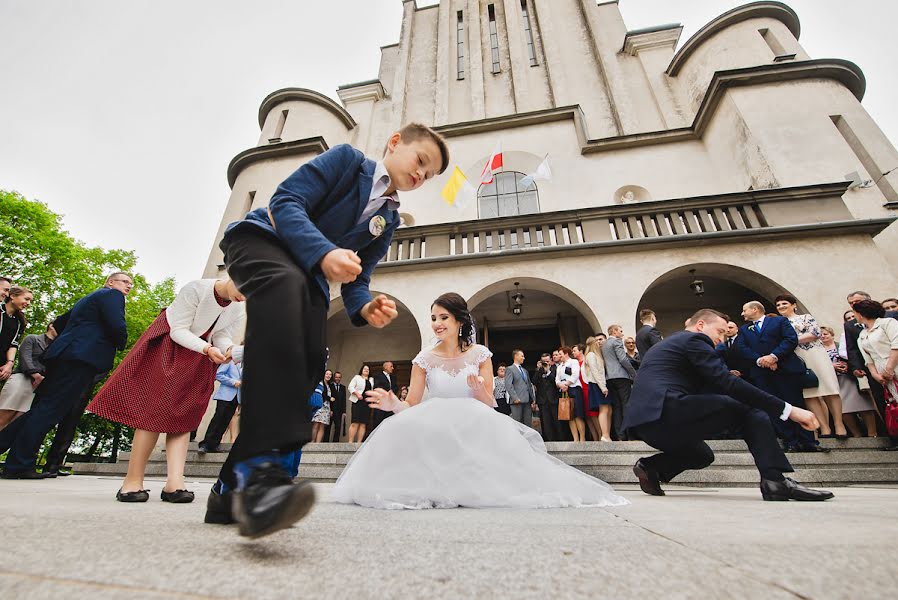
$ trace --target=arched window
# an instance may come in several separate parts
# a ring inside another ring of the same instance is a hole
[[[478,191],[478,198],[479,218],[490,218],[539,213],[539,203],[537,185],[533,183],[525,189],[521,182],[526,175],[519,172],[508,171],[496,174],[492,183],[481,185]]]

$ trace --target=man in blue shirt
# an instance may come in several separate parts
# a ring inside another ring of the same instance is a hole
[[[247,320],[244,369],[241,390],[241,431],[222,470],[207,505],[206,523],[238,522],[241,535],[256,538],[284,528],[306,515],[314,502],[314,490],[308,483],[291,483],[298,450],[311,439],[311,427],[305,402],[323,376],[327,355],[325,330],[331,282],[339,282],[346,310],[354,326],[386,327],[397,315],[395,302],[382,295],[372,299],[368,286],[373,269],[386,253],[400,220],[398,192],[415,190],[448,166],[449,156],[444,140],[429,127],[412,123],[390,136],[382,162],[377,163],[348,145],[337,146],[305,164],[279,185],[268,206],[250,212],[244,220],[229,225],[221,244],[228,272],[246,298]]]

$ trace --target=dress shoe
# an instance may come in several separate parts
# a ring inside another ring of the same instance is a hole
[[[884,451],[898,451],[898,444],[895,444],[881,449]]]
[[[232,502],[233,496],[232,492],[219,493],[213,488],[207,500],[207,509],[204,520],[204,523],[228,525],[236,522],[232,515]]]
[[[665,493],[660,486],[660,481],[659,474],[645,465],[644,461],[641,459],[633,466],[633,471],[639,480],[640,487],[643,492],[650,495],[659,496],[664,496]]]
[[[834,436],[837,440],[844,441],[848,439],[849,439],[850,435],[846,433],[847,434],[835,434]]]
[[[162,501],[172,503],[192,503],[195,497],[194,492],[184,489],[176,490],[172,492],[168,492],[163,489],[161,492],[161,497]]]
[[[197,449],[198,454],[203,455],[201,454],[206,454],[208,451],[207,447],[202,443],[201,443],[199,444],[198,445],[198,451]]]
[[[249,475],[245,488],[233,491],[233,516],[238,523],[240,535],[251,538],[258,538],[289,527],[308,513],[314,504],[315,492],[311,483],[304,481],[294,484],[289,474],[273,462],[265,462],[255,468]]]
[[[822,453],[830,453],[831,449],[827,448],[817,445],[811,445],[810,444],[806,445],[800,446],[795,449],[796,452],[811,453],[815,452]]]
[[[26,479],[31,480],[44,479],[49,477],[44,473],[39,473],[32,469],[23,471],[10,471],[7,469],[0,474],[0,478],[5,479]]]
[[[803,501],[822,501],[830,499],[834,497],[833,493],[826,491],[813,489],[802,486],[790,478],[785,478],[783,482],[763,479],[761,481],[760,487],[762,495],[764,501],[786,501],[790,500]]]
[[[149,497],[149,490],[140,490],[132,492],[122,492],[120,488],[116,495],[116,500],[120,502],[131,503],[143,503],[148,501]]]
[[[64,476],[69,476],[73,474],[70,470],[59,469],[57,472],[59,476],[66,477]]]

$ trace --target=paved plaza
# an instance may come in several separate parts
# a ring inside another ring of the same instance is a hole
[[[630,486],[621,490],[633,505],[614,509],[378,511],[329,502],[330,484],[317,484],[320,502],[310,516],[293,528],[253,542],[239,538],[234,528],[201,523],[210,481],[191,482],[198,499],[193,505],[167,505],[158,500],[163,481],[151,480],[152,500],[144,505],[117,504],[113,499],[121,481],[116,478],[77,476],[43,481],[0,481],[0,598],[453,598],[887,598],[898,586],[894,548],[898,533],[898,486],[836,488],[836,500],[821,504],[763,503],[755,489],[673,488],[665,498],[648,497]]]

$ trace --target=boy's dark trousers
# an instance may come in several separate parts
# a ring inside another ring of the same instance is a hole
[[[247,318],[241,398],[241,430],[220,473],[221,480],[231,489],[237,488],[233,467],[248,458],[273,451],[289,452],[300,448],[312,439],[307,400],[323,376],[326,358],[326,333],[327,303],[315,281],[300,268],[283,245],[264,231],[253,231],[248,224],[229,232],[221,242],[228,273],[246,299]]]
[[[213,450],[218,447],[224,434],[227,430],[239,404],[236,399],[231,401],[225,400],[216,400],[216,407],[215,412],[207,428],[204,438],[200,443],[208,449]]]

